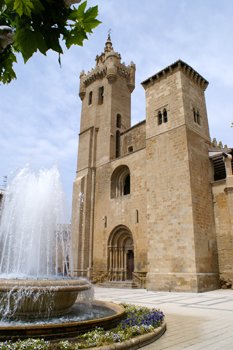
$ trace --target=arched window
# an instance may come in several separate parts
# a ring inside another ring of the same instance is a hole
[[[92,91],[89,92],[88,105],[90,105],[92,104]]]
[[[130,171],[127,165],[122,165],[118,167],[117,167],[112,174],[111,179],[111,198],[114,198],[122,196],[129,195],[130,193]]]
[[[163,120],[165,124],[168,120],[166,107],[163,111]]]
[[[162,114],[160,110],[158,113],[158,125],[161,125],[162,123]]]
[[[116,126],[117,128],[121,128],[121,115],[119,114],[117,114]]]
[[[121,131],[117,130],[116,135],[116,157],[117,159],[120,155],[120,132]]]

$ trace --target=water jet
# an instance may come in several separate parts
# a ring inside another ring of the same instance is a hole
[[[84,279],[74,278],[72,266],[71,238],[69,223],[69,212],[66,198],[61,185],[60,175],[55,165],[51,170],[41,169],[37,175],[31,169],[29,164],[23,169],[17,172],[15,176],[11,175],[8,179],[1,213],[0,240],[0,340],[24,338],[36,336],[48,339],[69,337],[82,332],[92,329],[96,326],[113,327],[123,315],[125,309],[111,303],[91,302],[93,289],[91,283]],[[92,304],[88,310],[87,305]],[[78,297],[79,302],[75,303]]]

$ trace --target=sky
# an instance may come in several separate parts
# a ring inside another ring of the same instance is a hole
[[[148,0],[144,1],[134,0],[87,0],[88,7],[98,5],[99,11],[98,19],[103,21],[84,42],[83,47],[73,45],[68,51],[64,46],[64,54],[62,58],[62,67],[58,66],[58,54],[49,50],[46,57],[37,52],[25,65],[20,55],[16,56],[19,62],[13,66],[18,79],[9,84],[0,86],[0,189],[4,184],[4,176],[8,176],[14,168],[23,168],[29,161],[37,172],[40,167],[49,169],[57,162],[64,190],[67,194],[70,207],[72,202],[72,189],[76,174],[78,142],[81,112],[81,101],[78,95],[79,89],[79,75],[82,70],[88,71],[95,67],[95,57],[103,52],[109,29],[112,29],[111,38],[114,50],[120,53],[127,66],[132,60],[136,65],[136,87],[132,95],[132,125],[145,119],[145,92],[140,83],[179,59],[187,63],[210,83],[205,93],[211,138],[233,147],[233,128],[231,128],[233,103],[233,0]]]

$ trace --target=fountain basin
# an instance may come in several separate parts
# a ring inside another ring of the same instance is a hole
[[[110,302],[105,302],[96,300],[92,302],[92,306],[109,309],[115,314],[107,317],[102,317],[98,319],[83,321],[62,323],[46,324],[21,325],[13,326],[0,326],[0,341],[4,341],[9,340],[15,341],[19,339],[36,338],[42,338],[48,340],[66,339],[75,337],[82,333],[93,330],[97,327],[101,327],[105,329],[110,329],[116,326],[120,321],[125,313],[125,309],[121,306],[117,304]]]
[[[84,279],[65,279],[49,280],[41,279],[43,280],[13,279],[0,279],[0,317],[17,318],[26,318],[51,317],[51,316],[67,314],[70,310],[76,299],[79,293],[87,290],[91,288],[91,284]]]

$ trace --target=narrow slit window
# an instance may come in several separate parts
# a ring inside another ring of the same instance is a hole
[[[99,104],[103,104],[104,94],[104,87],[103,86],[99,88]]]
[[[129,154],[130,153],[133,152],[133,146],[129,146],[128,149]]]
[[[139,212],[136,208],[136,223],[139,223]]]
[[[196,124],[197,120],[196,111],[194,107],[193,110],[194,121]]]
[[[119,129],[116,133],[116,157],[117,159],[120,155],[120,133]]]
[[[168,120],[167,114],[167,110],[165,108],[163,111],[163,120],[165,124]]]
[[[105,215],[104,220],[104,225],[106,229],[107,227],[107,217]]]
[[[201,120],[200,115],[198,110],[197,113],[197,122],[200,126],[201,124]]]
[[[117,119],[116,126],[117,128],[121,128],[121,115],[119,114],[117,114]]]
[[[162,114],[160,110],[158,113],[158,125],[161,125],[162,123]]]
[[[92,103],[92,91],[90,91],[89,94],[88,105],[91,105]]]

